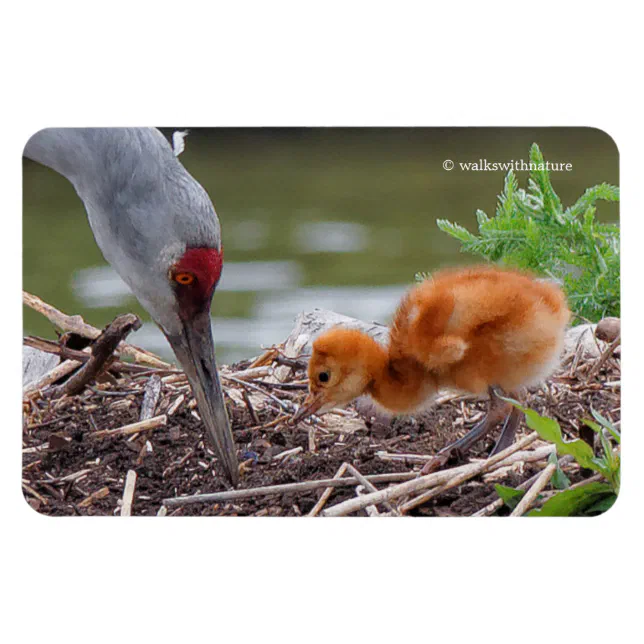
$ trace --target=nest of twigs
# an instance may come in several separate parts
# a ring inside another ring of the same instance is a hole
[[[362,403],[292,427],[286,423],[306,396],[305,362],[285,356],[278,345],[258,358],[220,370],[240,463],[241,483],[237,490],[230,490],[204,433],[185,375],[167,366],[150,367],[112,361],[98,377],[73,395],[64,392],[69,373],[43,387],[30,387],[24,401],[23,453],[23,490],[31,507],[47,515],[206,515],[210,516],[395,515],[459,516],[509,514],[494,490],[494,483],[529,489],[542,473],[555,446],[542,442],[523,425],[513,446],[491,460],[486,457],[497,436],[493,434],[475,446],[466,462],[449,463],[447,468],[428,477],[416,478],[426,460],[449,442],[464,434],[485,412],[487,400],[446,394],[424,415],[406,419],[390,419],[374,416],[371,407]],[[525,402],[529,407],[558,420],[567,438],[587,437],[580,419],[589,418],[591,407],[620,426],[620,364],[618,343],[599,342],[601,355],[588,360],[580,350],[568,356],[555,376],[542,386],[529,392]],[[29,343],[69,357],[80,357],[78,350],[32,339]],[[567,461],[562,466],[574,485],[590,475]],[[554,492],[546,484],[539,498],[545,499]]]

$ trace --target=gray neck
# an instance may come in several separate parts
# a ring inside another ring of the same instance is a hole
[[[160,185],[165,175],[180,172],[183,168],[174,155],[171,146],[156,128],[50,128],[38,132],[28,141],[24,152],[25,156],[51,168],[65,177],[73,184],[81,199],[100,200],[116,192],[128,194],[140,192],[142,187]]]

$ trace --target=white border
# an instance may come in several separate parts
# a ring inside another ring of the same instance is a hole
[[[642,171],[641,85],[639,20],[620,15],[620,4],[440,3],[226,3],[226,9],[206,9],[197,3],[114,3],[28,3],[5,16],[2,42],[5,152],[2,157],[5,314],[2,318],[4,431],[1,454],[3,547],[4,629],[14,641],[193,641],[202,634],[216,640],[345,641],[478,640],[487,633],[498,641],[634,641],[639,604],[642,573],[642,476],[639,463],[644,433],[637,409],[641,345],[635,337],[641,279],[642,208],[637,199]],[[21,171],[20,152],[29,134],[47,125],[592,125],[611,133],[621,152],[624,310],[624,465],[622,497],[611,512],[594,520],[391,520],[176,520],[48,519],[31,512],[20,495],[19,427]]]

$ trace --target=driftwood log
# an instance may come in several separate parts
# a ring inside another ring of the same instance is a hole
[[[25,388],[36,382],[45,374],[49,372],[57,366],[60,362],[59,356],[44,352],[32,347],[23,346],[23,376],[22,381]]]

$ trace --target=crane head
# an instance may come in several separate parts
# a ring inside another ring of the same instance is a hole
[[[235,485],[238,481],[238,468],[235,448],[217,369],[211,326],[210,309],[213,295],[221,274],[223,260],[221,249],[205,247],[192,247],[173,257],[166,257],[160,270],[149,270],[138,274],[148,279],[138,280],[132,287],[139,300],[143,303],[165,335],[189,380],[198,405],[198,409],[228,478]]]
[[[223,259],[219,223],[211,201],[201,186],[179,166],[175,166],[158,184],[165,186],[164,190],[149,190],[140,197],[130,194],[123,205],[102,202],[86,204],[90,223],[96,239],[104,255],[121,276],[167,338],[180,365],[186,373],[198,404],[198,410],[228,479],[235,485],[238,481],[238,467],[235,447],[217,369],[211,326],[210,309],[213,296],[222,271]]]

